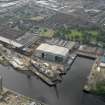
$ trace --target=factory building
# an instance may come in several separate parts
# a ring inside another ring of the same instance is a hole
[[[45,43],[43,43],[39,45],[36,50],[34,56],[37,57],[38,57],[45,60],[56,62],[61,63],[65,62],[65,61],[67,58],[69,54],[69,49],[65,48],[66,47],[61,47],[56,45],[52,45]]]
[[[6,45],[8,45],[12,46],[16,48],[25,48],[30,46],[31,44],[32,46],[32,42],[33,43],[38,40],[39,40],[39,36],[37,34],[29,33],[30,32],[25,33],[18,31],[14,29],[12,29],[8,27],[4,26],[0,26],[0,42]]]

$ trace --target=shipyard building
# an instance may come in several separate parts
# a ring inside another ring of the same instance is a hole
[[[38,46],[35,52],[35,55],[33,56],[38,57],[42,59],[51,61],[60,63],[64,63],[67,58],[69,54],[69,49],[65,48],[66,47],[62,47],[55,45],[51,45],[46,43],[42,43],[42,44],[39,45],[41,46]]]
[[[38,40],[39,40],[39,38],[38,34],[28,33],[30,32],[24,33],[20,31],[18,31],[14,29],[4,26],[0,26],[0,42],[6,45],[8,45],[12,46],[16,48],[23,48],[31,46],[30,45]]]

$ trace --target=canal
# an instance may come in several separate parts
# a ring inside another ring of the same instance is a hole
[[[44,102],[47,103],[49,104],[47,105],[105,105],[105,103],[97,98],[97,97],[82,92],[83,87],[86,81],[87,76],[88,76],[93,63],[93,60],[77,57],[77,58],[72,67],[68,72],[67,75],[63,76],[63,81],[60,83],[55,87],[50,87],[43,82],[37,77],[31,77],[30,79],[24,74],[20,73],[16,71],[11,68],[4,67],[0,65],[0,75],[4,76],[3,77],[3,82],[4,86],[10,89],[14,89],[13,90],[30,97],[39,99]]]

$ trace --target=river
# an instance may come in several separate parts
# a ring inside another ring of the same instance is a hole
[[[93,96],[89,94],[83,93],[82,89],[83,89],[84,84],[86,83],[86,79],[89,74],[90,71],[93,63],[93,60],[77,57],[77,58],[74,63],[70,70],[68,71],[67,75],[63,76],[63,81],[56,86],[58,87],[50,87],[38,78],[39,77],[34,76],[29,79],[25,74],[20,73],[16,71],[11,68],[4,67],[0,65],[0,75],[4,76],[3,77],[3,83],[4,87],[6,87],[13,90],[18,92],[24,95],[29,96],[33,98],[39,99],[44,102],[47,103],[49,104],[47,105],[105,105],[105,103],[97,98],[98,97]]]

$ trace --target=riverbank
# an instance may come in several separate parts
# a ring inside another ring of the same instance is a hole
[[[66,74],[68,70],[67,69],[71,67],[76,58],[76,54],[75,56],[73,55],[71,55],[68,59],[67,64],[57,63],[44,60],[38,59],[39,58],[35,59],[32,59],[34,58],[25,55],[18,52],[14,49],[7,48],[2,45],[0,46],[1,58],[2,56],[3,60],[8,61],[8,64],[14,68],[14,69],[19,71],[22,72],[31,72],[36,75],[40,78],[46,83],[50,86],[55,86],[58,82],[62,81],[62,75]],[[1,61],[3,62],[2,59]]]
[[[94,63],[91,70],[90,74],[89,74],[87,82],[85,86],[84,87],[84,91],[97,95],[104,97],[105,97],[105,69],[104,62],[105,61],[101,62],[101,59],[103,59],[103,57],[98,57]]]
[[[63,81],[56,86],[56,88],[54,87],[50,87],[47,85],[36,76],[31,76],[31,78],[27,78],[27,77],[28,76],[23,73],[18,72],[12,68],[10,66],[9,70],[7,67],[1,66],[0,67],[0,74],[2,74],[4,78],[3,77],[4,85],[4,86],[8,88],[18,92],[26,96],[32,97],[34,99],[38,99],[45,103],[46,103],[49,105],[84,105],[104,105],[104,103],[97,99],[93,96],[86,94],[83,97],[83,87],[86,81],[86,77],[89,75],[93,62],[93,60],[77,57],[77,58],[73,64],[71,68],[68,72],[67,75],[63,76]]]
[[[6,88],[4,88],[3,88],[1,93],[0,91],[0,105],[18,105],[16,104],[21,105],[29,105],[42,104],[42,103],[37,101],[34,99],[27,97],[16,92]],[[43,103],[43,105],[47,105],[45,104]]]

